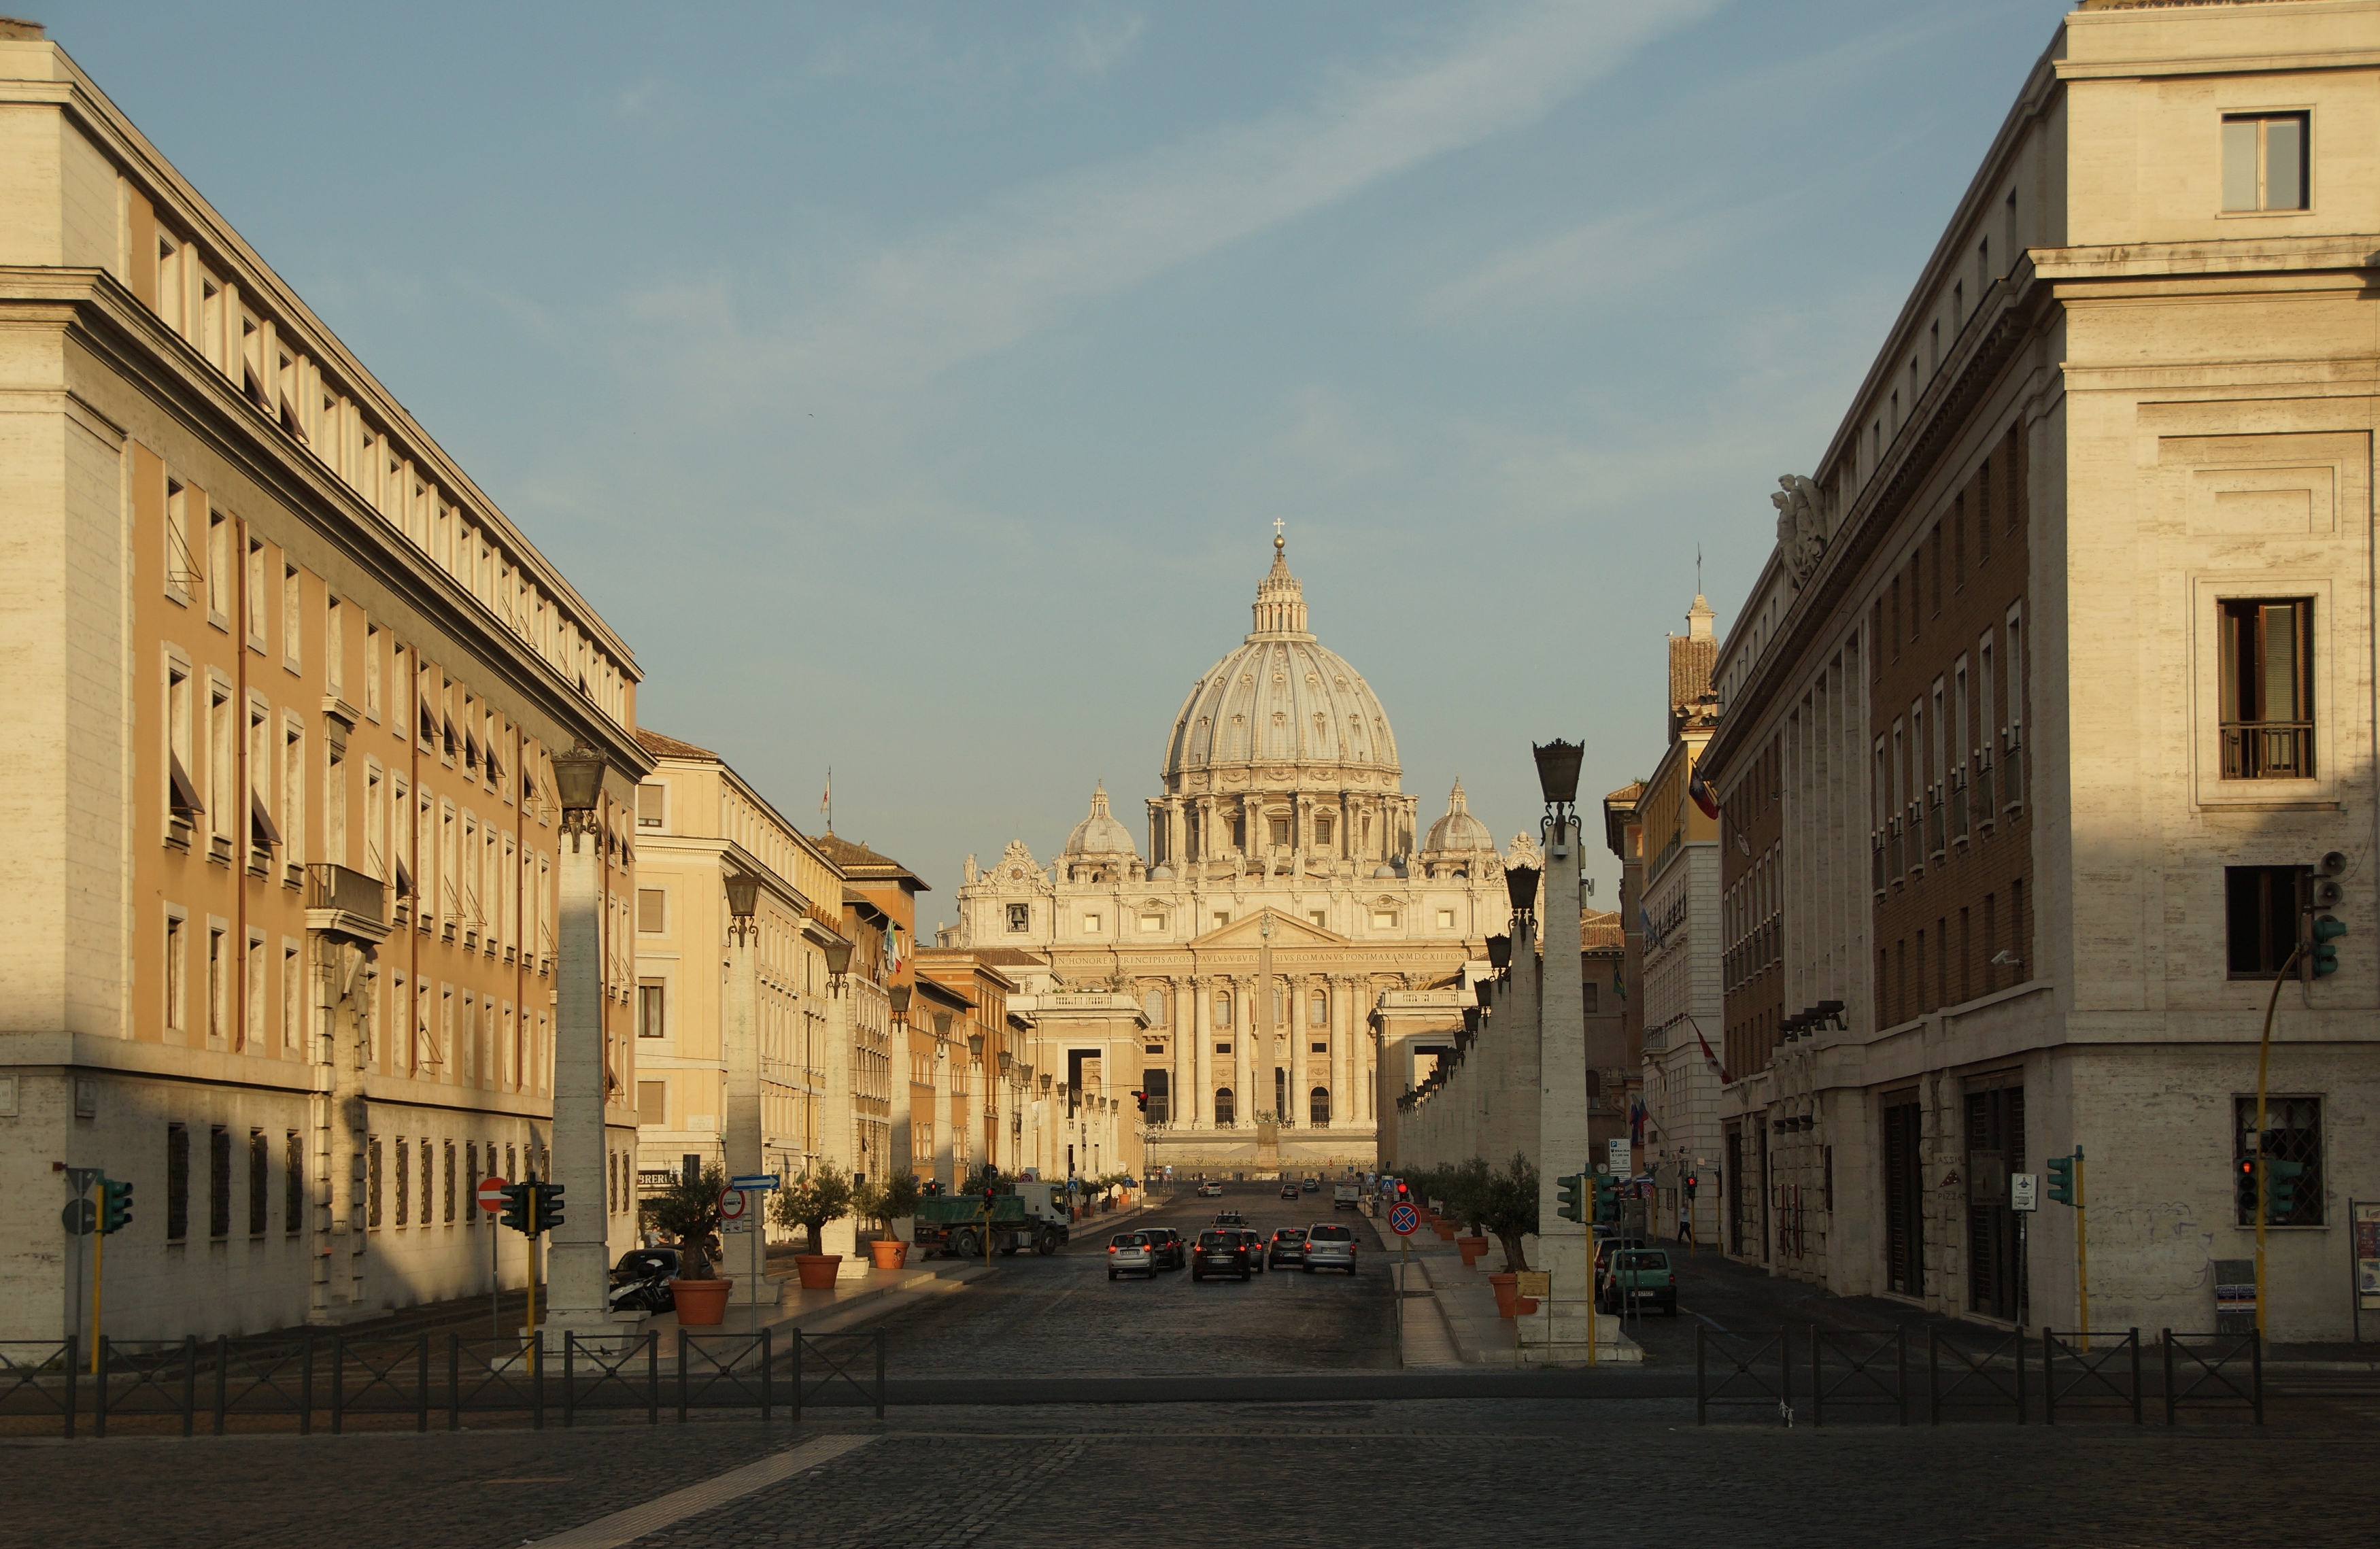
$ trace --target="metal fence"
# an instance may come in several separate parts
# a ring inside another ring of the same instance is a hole
[[[1713,1412],[1818,1424],[1861,1418],[1907,1424],[1921,1403],[1927,1424],[1951,1420],[2058,1422],[2113,1414],[2140,1425],[2151,1398],[2162,1399],[2167,1424],[2179,1424],[2181,1410],[2240,1412],[2261,1425],[2265,1417],[2261,1344],[2256,1337],[2159,1331],[2153,1383],[2145,1373],[2142,1331],[2012,1331],[2003,1335],[1928,1328],[1920,1342],[1905,1328],[1886,1333],[1833,1331],[1805,1325],[1780,1326],[1773,1336],[1737,1337],[1697,1326],[1694,1356],[1696,1423],[1708,1425]]]
[[[808,1335],[799,1330],[711,1335],[678,1330],[669,1345],[656,1330],[621,1339],[469,1339],[455,1333],[395,1338],[332,1333],[277,1338],[157,1341],[100,1340],[94,1351],[78,1340],[0,1342],[0,1434],[108,1435],[109,1429],[222,1434],[233,1430],[345,1431],[351,1421],[426,1431],[442,1410],[447,1430],[460,1430],[465,1415],[571,1426],[590,1416],[658,1425],[666,1409],[683,1424],[698,1410],[755,1411],[766,1422],[781,1411],[798,1422],[806,1406],[869,1407],[882,1419],[886,1405],[888,1352],[883,1330]]]

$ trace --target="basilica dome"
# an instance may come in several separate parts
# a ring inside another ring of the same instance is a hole
[[[1422,846],[1424,853],[1492,851],[1497,848],[1492,835],[1485,823],[1468,812],[1466,795],[1458,779],[1451,793],[1448,811],[1431,826]]]
[[[1130,829],[1111,816],[1109,798],[1102,782],[1096,788],[1088,816],[1075,827],[1064,845],[1063,853],[1070,856],[1089,856],[1111,855],[1136,856],[1136,848]]]
[[[1184,777],[1212,770],[1296,768],[1310,783],[1367,785],[1383,792],[1395,791],[1401,768],[1385,708],[1361,674],[1308,632],[1303,588],[1286,566],[1283,539],[1275,538],[1276,559],[1258,588],[1251,633],[1193,684],[1171,732],[1161,770],[1168,792],[1184,790]]]

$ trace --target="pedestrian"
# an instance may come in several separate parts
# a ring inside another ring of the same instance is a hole
[[[1682,1202],[1679,1208],[1678,1222],[1678,1241],[1682,1244],[1691,1241],[1691,1207],[1689,1204]]]

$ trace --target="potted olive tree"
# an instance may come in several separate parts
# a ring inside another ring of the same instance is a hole
[[[1516,1153],[1505,1168],[1491,1173],[1480,1216],[1488,1230],[1500,1240],[1507,1260],[1506,1271],[1489,1276],[1502,1316],[1510,1318],[1521,1312],[1517,1289],[1518,1272],[1527,1269],[1522,1239],[1539,1230],[1538,1170],[1524,1155]]]
[[[831,1162],[823,1162],[809,1172],[798,1176],[775,1192],[771,1207],[772,1219],[781,1227],[807,1228],[808,1252],[795,1253],[797,1274],[802,1289],[832,1289],[843,1256],[823,1254],[820,1237],[826,1224],[850,1215],[855,1198],[849,1174]]]
[[[915,1214],[920,1188],[914,1173],[898,1171],[880,1182],[871,1180],[855,1190],[853,1208],[859,1216],[877,1221],[880,1234],[868,1243],[873,1266],[881,1270],[903,1267],[908,1244],[898,1239],[893,1222]]]
[[[1466,1231],[1454,1239],[1465,1267],[1475,1266],[1488,1244],[1482,1219],[1495,1189],[1495,1174],[1484,1160],[1474,1156],[1450,1171],[1446,1180],[1449,1215]]]
[[[672,1282],[673,1301],[681,1325],[711,1326],[722,1324],[734,1279],[713,1277],[714,1260],[720,1250],[721,1202],[727,1186],[727,1176],[720,1166],[712,1163],[692,1178],[681,1174],[665,1192],[644,1201],[639,1211],[652,1228],[675,1240],[680,1257],[677,1276]]]

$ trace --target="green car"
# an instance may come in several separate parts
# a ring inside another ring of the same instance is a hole
[[[1667,1250],[1633,1248],[1617,1251],[1608,1261],[1597,1292],[1603,1311],[1615,1313],[1648,1303],[1658,1304],[1667,1315],[1678,1315],[1678,1299],[1675,1275]]]

